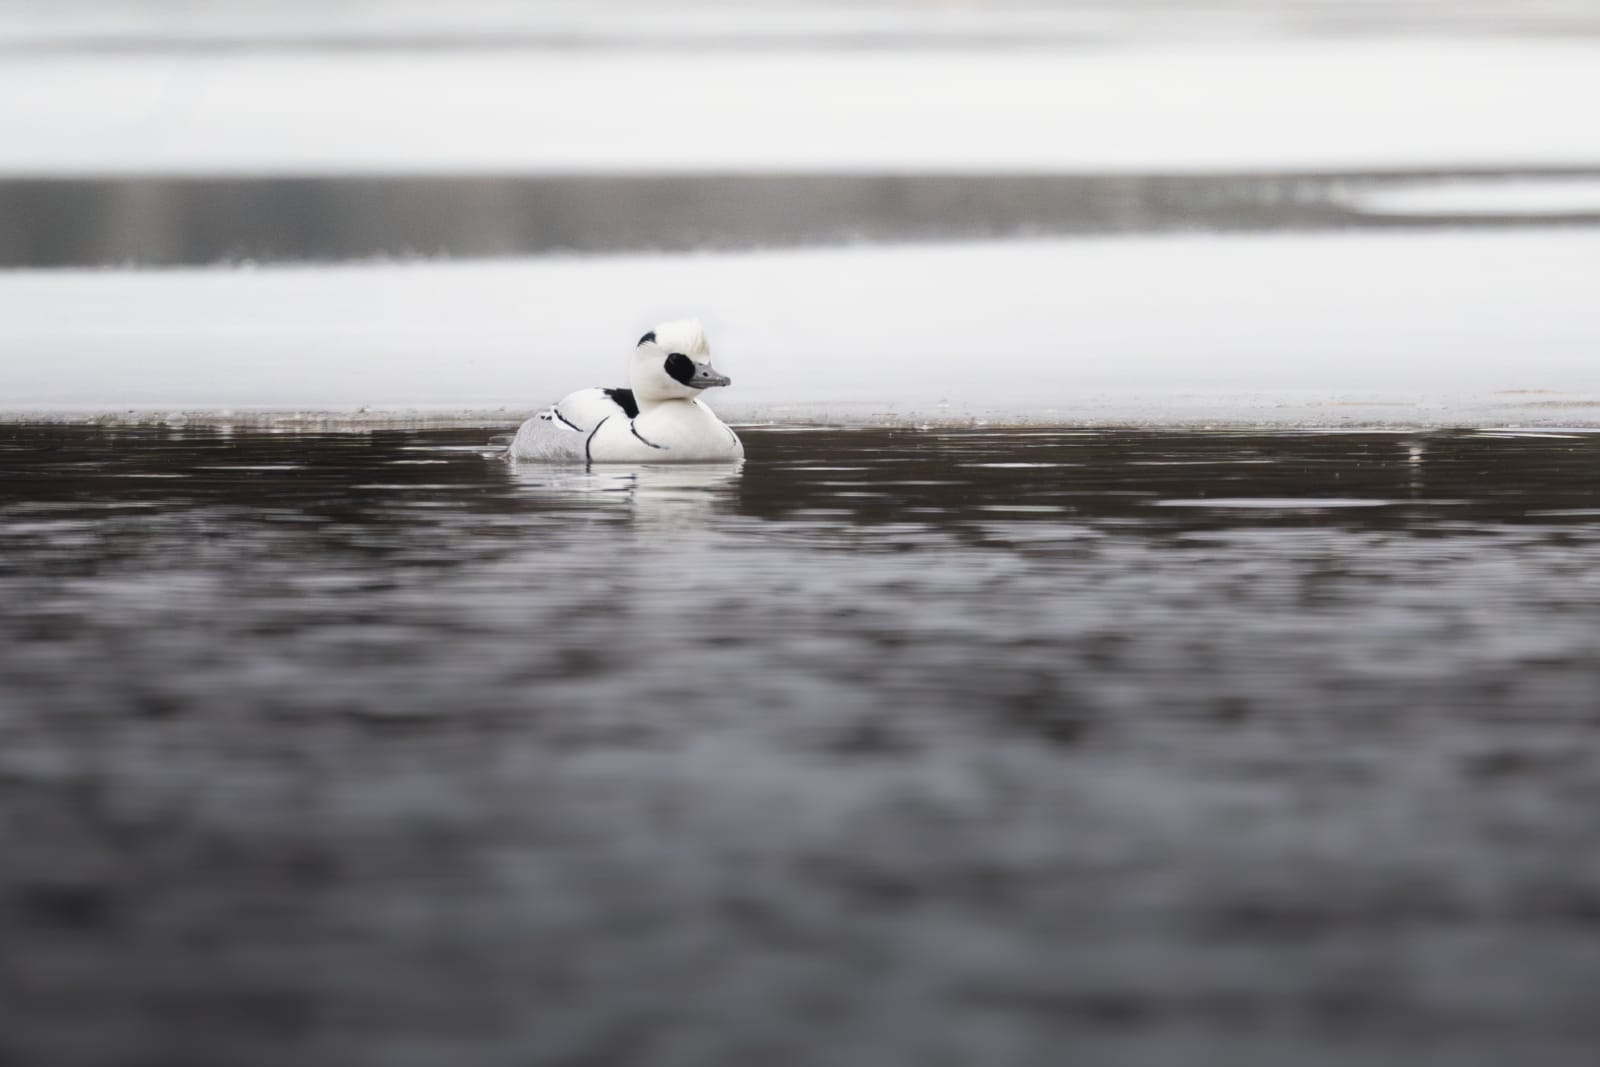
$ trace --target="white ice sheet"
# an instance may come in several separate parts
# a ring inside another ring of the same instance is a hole
[[[0,273],[0,408],[8,411],[495,410],[514,416],[584,385],[619,384],[631,342],[657,320],[692,313],[706,318],[718,365],[735,378],[734,388],[712,394],[718,408],[736,417],[860,421],[1058,420],[1164,424],[1369,422],[1403,424],[1600,423],[1600,315],[1594,314],[1600,231],[1530,231],[1467,234],[1411,233],[1278,237],[1170,237],[724,254],[554,258],[496,263],[379,264],[291,269]]]
[[[498,171],[939,170],[1209,171],[1600,164],[1600,122],[1591,121],[1588,102],[1600,99],[1600,38],[1578,35],[1570,40],[1318,40],[1022,50],[827,51],[702,49],[443,51],[203,51],[6,54],[0,72],[0,173],[211,172],[273,173]]]
[[[1367,214],[1418,216],[1514,216],[1520,218],[1585,215],[1600,215],[1600,180],[1592,178],[1545,178],[1537,180],[1485,180],[1461,179],[1400,184],[1364,192],[1348,198],[1352,205]]]

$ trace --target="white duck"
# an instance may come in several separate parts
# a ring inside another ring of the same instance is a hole
[[[600,463],[668,463],[723,462],[743,459],[744,449],[737,435],[698,398],[705,388],[730,385],[730,379],[713,370],[702,324],[692,319],[663,323],[639,339],[630,362],[630,389],[589,388],[573,393],[523,423],[509,445],[509,456],[518,460]]]

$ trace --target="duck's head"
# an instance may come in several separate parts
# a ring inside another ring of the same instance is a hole
[[[630,370],[630,384],[638,401],[647,402],[692,398],[706,388],[730,385],[732,380],[713,369],[710,362],[710,352],[700,321],[685,319],[661,324],[640,338],[633,355]]]

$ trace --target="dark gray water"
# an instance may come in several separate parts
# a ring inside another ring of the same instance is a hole
[[[1432,212],[1416,214],[1365,211],[1352,197],[1430,183],[1547,184],[1600,176],[1594,168],[1199,175],[1163,174],[1040,175],[790,174],[174,177],[161,176],[0,178],[0,268],[118,265],[173,266],[248,260],[330,261],[383,256],[489,257],[538,254],[788,247],[856,242],[963,240],[1096,234],[1308,231],[1437,228],[1462,229],[1600,225],[1600,212],[1580,210],[1539,215]]]
[[[743,470],[518,470],[479,455],[488,430],[318,435],[6,426],[0,442],[0,1064],[952,1064],[1591,1064],[1600,1044],[1600,486],[1600,435],[749,430]]]

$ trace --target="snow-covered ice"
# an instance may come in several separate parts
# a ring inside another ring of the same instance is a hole
[[[1305,236],[1187,236],[680,255],[557,257],[505,262],[384,264],[220,270],[0,273],[0,407],[12,412],[225,411],[506,411],[508,419],[578,387],[619,379],[630,343],[654,321],[692,312],[706,318],[717,361],[737,382],[715,405],[731,418],[871,422],[1060,420],[1137,424],[1321,424],[1484,425],[1600,422],[1600,317],[1594,314],[1594,266],[1600,262],[1600,232],[1535,230],[1468,233],[1398,232]]]
[[[1509,39],[1226,42],[1016,50],[850,51],[673,49],[572,51],[560,49],[46,53],[11,52],[0,66],[0,171],[13,174],[116,173],[287,173],[859,171],[1223,171],[1600,164],[1600,125],[1574,116],[1580,102],[1600,99],[1600,37]]]
[[[0,177],[738,173],[984,174],[1416,173],[1600,168],[1600,123],[1586,120],[1586,102],[1600,99],[1600,37],[1594,19],[1568,0],[1538,5],[1210,4],[1239,18],[1189,22],[1159,3],[1155,30],[1106,2],[989,4],[981,13],[934,17],[921,4],[712,6],[660,17],[644,2],[615,7],[475,1],[445,18],[434,4],[311,4],[195,10],[93,2],[66,10],[37,0],[0,29]],[[738,383],[718,407],[738,419],[956,421],[969,418],[1204,423],[1393,424],[1600,423],[1600,320],[1592,313],[1600,230],[1137,238],[241,269],[0,273],[0,411],[505,411],[511,416],[619,372],[627,344],[655,320],[698,313],[709,321],[720,361]],[[1553,213],[1592,202],[1593,186],[1419,186],[1380,194],[1349,185],[1352,206],[1369,213]],[[834,32],[902,47],[819,47]],[[1036,47],[989,45],[1021,28]],[[1316,32],[1261,32],[1280,18]],[[1253,32],[1188,33],[1201,22]]]
[[[1414,216],[1514,216],[1527,218],[1578,215],[1600,215],[1600,181],[1592,177],[1544,178],[1537,180],[1512,180],[1456,179],[1397,184],[1382,188],[1365,190],[1348,200],[1363,213]]]

